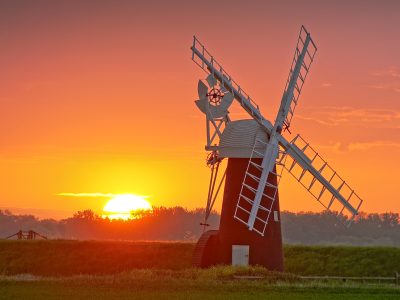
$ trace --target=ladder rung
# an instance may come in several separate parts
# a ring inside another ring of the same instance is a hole
[[[331,199],[327,208],[329,209],[333,203],[336,197],[335,196],[334,194]]]
[[[301,180],[307,171],[308,170],[304,169],[303,170],[298,180],[298,181],[302,181]]]
[[[274,172],[270,172],[270,174],[272,174],[276,176],[277,178],[281,178],[283,176],[280,174],[278,174]]]
[[[269,172],[268,176],[270,174],[277,176],[275,177],[280,177],[283,175],[276,173],[278,172],[273,171]]]
[[[234,217],[234,218],[241,222],[242,223],[246,225],[247,225],[247,222],[246,222],[237,216],[236,217],[236,213]]]
[[[327,162],[324,162],[323,166],[319,169],[320,174],[327,165],[328,165]]]
[[[295,143],[299,137],[302,141],[302,139],[298,133],[296,136],[291,142],[292,145],[295,145]]]
[[[264,196],[262,197],[265,197],[274,202],[275,201],[275,197],[271,197],[271,196],[265,194],[265,193],[261,194]]]
[[[299,94],[300,92],[300,87],[299,89],[297,82],[295,85],[295,89],[296,89]]]
[[[314,177],[311,182],[309,187],[307,189],[309,192],[310,190],[314,184],[317,180],[316,177]]]
[[[332,176],[329,180],[328,182],[330,183],[332,179],[333,179],[336,174],[336,172],[335,170]]]
[[[356,211],[358,211],[363,202],[363,200],[359,198],[358,199],[360,200],[358,205],[356,209]]]
[[[314,52],[312,56],[309,51],[308,52],[308,48],[306,52],[307,53],[311,60],[312,63],[315,52]],[[310,64],[311,66],[311,63]]]
[[[306,76],[303,77],[303,74],[299,73],[299,78],[301,82],[301,86],[303,86],[306,78]]]
[[[304,61],[303,61],[302,65],[308,74],[309,69],[307,65],[306,65]]]
[[[293,162],[291,166],[288,170],[290,173],[296,164],[296,162],[294,159]]]
[[[351,197],[353,196],[354,192],[354,191],[353,189],[351,193],[347,199],[348,203],[349,202]]]
[[[251,174],[248,172],[246,172],[247,177],[248,176],[257,182],[260,182],[260,178],[256,177],[255,175]]]
[[[260,156],[263,157],[264,157],[264,154],[261,153],[253,149],[253,153],[255,153]]]
[[[272,184],[267,181],[266,186],[272,188],[276,189],[279,187],[276,185]]]
[[[265,211],[270,212],[270,209],[267,208],[261,205],[259,205],[258,209],[261,210]]]
[[[286,164],[282,163],[282,161],[285,157],[285,155],[284,155],[278,160],[280,161],[276,161],[276,165],[283,166]]]
[[[301,35],[299,37],[300,42],[301,40],[302,45],[306,44],[305,43]]]
[[[272,174],[278,177],[282,176],[281,175],[273,171],[271,171],[270,174]]]
[[[267,226],[264,226],[263,231],[264,232],[262,232],[258,230],[254,227],[253,226],[253,231],[254,231],[261,235],[262,236],[264,236],[265,227]]]
[[[313,162],[318,155],[318,153],[315,153],[315,155],[311,161],[311,164]]]
[[[303,84],[305,80],[305,77],[303,77],[303,73],[302,75],[300,71],[298,77],[298,78],[302,83]]]
[[[317,198],[317,200],[319,200],[326,189],[326,188],[327,187],[323,186],[319,195]]]
[[[306,66],[304,61],[303,59],[303,64],[301,65],[305,68],[301,69],[300,68],[300,73],[301,73],[303,78],[306,79],[306,78],[308,74],[308,69],[307,71]]]
[[[242,198],[250,204],[251,204],[251,205],[255,202],[249,198],[248,197],[243,195],[244,194],[240,194],[241,199]]]
[[[262,166],[250,160],[250,164],[251,164],[261,171],[263,170]]]
[[[256,216],[256,219],[260,221],[261,223],[268,224],[268,220],[264,220]]]
[[[308,142],[301,150],[304,154],[304,151],[308,148],[309,144]]]
[[[248,213],[248,214],[252,213],[239,205],[237,205],[238,208]]]
[[[257,190],[254,188],[250,186],[245,183],[243,183],[243,186],[247,187],[247,189],[248,189],[255,194]]]

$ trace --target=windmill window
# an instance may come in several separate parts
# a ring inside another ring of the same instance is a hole
[[[275,222],[279,222],[279,218],[278,211],[274,211],[274,220]]]

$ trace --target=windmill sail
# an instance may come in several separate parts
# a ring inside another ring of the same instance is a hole
[[[261,140],[256,139],[253,148],[245,174],[234,214],[234,218],[248,226],[250,220],[253,215],[254,220],[252,221],[252,230],[262,235],[264,235],[278,191],[279,182],[281,178],[285,160],[286,159],[284,151],[279,151],[278,157],[278,161],[273,168],[268,177],[260,198],[258,205],[258,209],[254,211],[255,203],[254,201],[264,169],[261,163],[264,153],[261,153],[259,149],[265,148],[267,144]]]
[[[302,25],[299,35],[292,63],[290,69],[285,88],[282,99],[281,106],[282,112],[284,115],[284,119],[283,123],[284,129],[289,129],[292,118],[305,81],[316,53],[317,49],[309,33]]]
[[[338,174],[299,134],[290,142],[288,142],[281,136],[280,143],[285,150],[285,169],[296,178],[296,180],[302,184],[311,195],[327,209],[337,212],[345,216],[343,222],[350,225],[356,215],[363,201],[355,192]]]
[[[207,50],[201,42],[194,36],[193,40],[193,44],[191,48],[192,52],[192,60],[202,69],[207,73],[209,73],[216,79],[220,82],[221,86],[225,88],[228,91],[232,93],[234,97],[240,104],[250,115],[253,118],[262,126],[268,128],[268,130],[272,130],[272,126],[270,122],[263,117],[256,102],[247,94],[239,84],[235,82],[232,78],[217,61]]]

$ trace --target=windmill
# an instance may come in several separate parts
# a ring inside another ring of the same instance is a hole
[[[198,84],[199,100],[195,101],[198,108],[205,114],[207,142],[205,148],[209,152],[207,163],[211,170],[211,175],[204,222],[204,231],[196,246],[193,257],[193,263],[199,267],[205,267],[215,264],[229,264],[238,265],[255,264],[262,265],[272,270],[283,271],[283,259],[278,190],[278,185],[284,169],[290,173],[311,195],[327,209],[336,213],[339,220],[349,226],[358,213],[362,200],[326,161],[298,134],[290,141],[284,136],[285,132],[290,133],[290,126],[301,92],[317,50],[309,32],[302,25],[299,35],[293,59],[277,115],[273,124],[264,117],[257,104],[225,70],[195,36],[191,48],[193,61],[208,74],[205,80],[200,80]],[[206,230],[208,218],[222,186],[225,181],[219,230]],[[237,120],[230,120],[229,109],[235,99],[249,115],[251,119]],[[222,176],[217,174],[224,157],[228,160],[226,169]]]

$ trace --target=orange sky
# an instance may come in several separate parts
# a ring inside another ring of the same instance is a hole
[[[130,193],[148,196],[153,205],[196,207],[204,206],[208,185],[209,170],[205,165],[205,132],[203,115],[195,107],[197,80],[205,75],[191,60],[190,46],[194,33],[260,106],[267,118],[275,117],[291,61],[300,25],[304,23],[319,48],[292,123],[293,135],[300,132],[342,176],[365,201],[362,210],[369,212],[400,211],[400,204],[397,192],[400,148],[400,3],[396,1],[291,1],[222,1],[146,1],[139,3],[132,1],[9,1],[0,2],[0,189],[0,207],[17,208],[43,216],[69,216],[74,211],[89,208],[100,211],[108,199],[104,197],[62,197],[57,193]],[[281,208],[292,211],[309,210],[318,211],[322,208],[286,173],[281,184]]]

